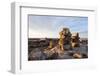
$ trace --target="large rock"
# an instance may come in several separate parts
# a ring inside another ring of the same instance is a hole
[[[71,42],[71,44],[72,48],[79,47],[80,43],[79,38],[80,40],[79,35],[79,33],[72,33]]]
[[[64,54],[64,50],[63,52],[59,47],[60,46],[55,46],[54,48],[50,49],[46,49],[44,52],[48,59],[49,58],[55,58],[53,59],[57,58],[63,54]]]
[[[40,49],[36,48],[37,49],[33,49],[29,54],[29,56],[28,60],[41,60],[45,59],[45,57]]]

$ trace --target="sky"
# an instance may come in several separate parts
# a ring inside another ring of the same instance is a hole
[[[78,32],[80,37],[83,38],[87,38],[88,36],[88,17],[71,16],[50,16],[36,15],[29,15],[28,17],[29,21],[28,19],[29,23],[28,21],[29,31],[29,38],[57,38],[59,37],[59,33],[62,29],[63,28],[69,28],[71,33]]]

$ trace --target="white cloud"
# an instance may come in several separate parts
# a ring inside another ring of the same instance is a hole
[[[46,31],[45,32],[42,30],[38,30],[38,31],[30,29],[29,30],[29,38],[58,38],[58,35],[53,33],[54,32]]]

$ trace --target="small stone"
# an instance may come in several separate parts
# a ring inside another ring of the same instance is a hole
[[[77,58],[82,58],[82,55],[78,53],[76,53],[72,55],[74,56],[72,57]]]

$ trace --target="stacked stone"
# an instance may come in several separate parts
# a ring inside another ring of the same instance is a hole
[[[65,37],[64,40],[64,44],[70,44],[71,40],[71,33],[69,29],[70,28],[63,28],[63,33]]]
[[[80,39],[79,34],[80,33],[73,33],[71,38],[71,42],[72,48],[77,47],[79,47],[80,40],[78,39]]]
[[[70,28],[63,28],[63,30],[59,33],[60,35],[59,42],[59,46],[60,46],[62,50],[67,50],[67,49],[71,48],[71,33],[69,29]],[[62,48],[63,48],[64,49],[62,49]]]

